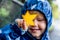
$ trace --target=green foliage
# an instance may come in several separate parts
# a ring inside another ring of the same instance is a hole
[[[0,9],[0,28],[6,26],[4,25],[8,24],[12,22],[13,23],[16,18],[20,16],[19,13],[20,15],[20,6],[17,5],[12,2],[12,0],[6,0],[3,4]]]
[[[53,16],[56,20],[59,16],[57,15],[59,15],[58,10],[58,6],[56,4],[52,3],[52,10]]]
[[[0,11],[0,16],[6,17],[9,16],[9,11],[4,8],[1,8]]]
[[[52,9],[52,13],[55,20],[56,19],[59,17],[58,6],[51,1],[53,0],[48,0],[51,5]]]
[[[8,20],[9,17],[8,16],[9,16],[9,11],[5,9],[7,9],[2,7],[2,8],[0,8],[0,19],[1,21],[0,21],[0,27],[2,27],[8,23],[9,23]],[[8,17],[8,18],[7,18]]]
[[[53,0],[48,0],[51,5],[52,1]]]

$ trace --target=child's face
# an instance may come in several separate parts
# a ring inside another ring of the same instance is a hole
[[[39,38],[45,30],[46,26],[46,22],[45,18],[43,14],[37,11],[29,11],[31,15],[32,14],[38,14],[36,18],[34,20],[35,25],[34,26],[30,25],[29,26],[29,30],[28,30],[34,37]]]

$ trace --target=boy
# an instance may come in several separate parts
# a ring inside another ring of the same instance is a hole
[[[24,16],[27,11],[29,12],[29,14],[33,15],[31,14],[36,14],[38,15],[34,18],[33,23],[34,21],[34,25],[29,25],[27,26],[26,22],[23,18],[22,16],[20,17],[23,19],[16,19],[17,24],[10,24],[6,25],[6,27],[0,30],[3,32],[0,33],[1,37],[0,35],[0,40],[4,40],[2,39],[7,40],[51,40],[49,38],[48,29],[51,25],[52,21],[52,11],[50,6],[47,0],[27,0],[23,8],[22,13],[21,15],[22,15],[24,14]],[[28,20],[29,20],[29,19],[28,18]],[[7,29],[7,30],[6,31],[6,29]]]

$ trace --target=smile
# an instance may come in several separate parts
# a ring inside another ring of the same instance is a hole
[[[31,29],[30,27],[30,30],[41,30],[39,29]]]

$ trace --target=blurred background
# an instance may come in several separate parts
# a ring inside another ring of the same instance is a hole
[[[16,18],[20,18],[20,16],[21,10],[24,4],[24,2],[27,0],[0,0],[0,28],[4,27],[5,25],[10,23],[14,23],[14,21]],[[51,40],[60,40],[60,0],[48,0],[52,8],[53,18],[52,25],[49,30],[49,33]]]

